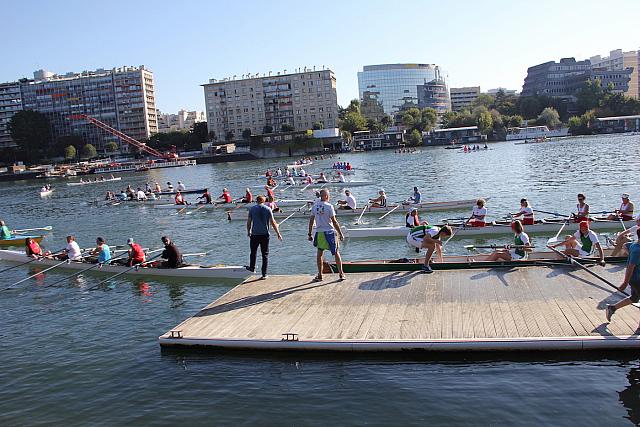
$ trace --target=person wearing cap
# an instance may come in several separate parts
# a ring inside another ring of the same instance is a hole
[[[531,249],[530,239],[527,233],[525,233],[523,224],[519,219],[512,222],[511,227],[514,232],[514,247],[507,247],[496,250],[487,257],[486,261],[495,261],[502,260],[507,261],[518,260],[522,260],[527,258],[528,253]]]
[[[590,209],[589,205],[585,202],[586,198],[584,194],[580,193],[577,196],[578,203],[576,204],[577,212],[572,214],[573,220],[576,223],[578,223],[585,220],[589,220],[589,209]]]
[[[584,221],[580,222],[578,231],[573,235],[566,236],[565,240],[554,245],[549,246],[553,248],[560,246],[565,246],[564,253],[570,256],[577,257],[588,257],[592,255],[595,249],[597,249],[599,254],[599,262],[601,265],[605,265],[604,252],[597,235],[589,227],[589,221]]]
[[[146,256],[142,247],[138,244],[134,242],[133,238],[128,238],[127,243],[130,249],[128,251],[128,260],[122,260],[121,264],[128,266],[133,266],[145,262]]]
[[[174,188],[171,182],[167,182],[167,192],[173,192]]]
[[[633,243],[627,243],[628,256],[624,279],[618,290],[623,293],[627,286],[631,286],[631,295],[613,305],[607,305],[605,311],[606,319],[610,322],[613,315],[617,310],[631,304],[640,301],[640,268],[638,268],[638,264],[640,264],[640,243],[637,242]],[[640,239],[640,230],[638,230],[635,237]]]
[[[516,213],[510,213],[516,220],[518,217],[522,217],[522,225],[533,225],[535,222],[533,209],[529,205],[527,198],[522,198],[520,202],[520,210]]]
[[[485,220],[487,213],[486,203],[484,199],[478,199],[472,211],[472,215],[467,222],[471,227],[484,227],[486,224]]]
[[[370,207],[375,208],[382,208],[387,207],[387,197],[385,192],[383,188],[378,191],[378,197],[369,200]]]
[[[355,210],[357,207],[357,205],[355,197],[351,194],[350,190],[347,189],[344,191],[345,195],[345,200],[341,200],[337,201],[338,209],[345,210]]]
[[[111,252],[109,247],[106,243],[105,239],[102,237],[96,237],[96,247],[89,253],[92,257],[88,260],[91,262],[98,263],[102,264],[107,263],[111,260]]]
[[[615,210],[613,214],[611,214],[606,218],[609,220],[614,220],[631,221],[633,218],[634,206],[633,202],[631,202],[629,198],[629,194],[623,193],[621,196],[622,200],[620,208]]]
[[[624,256],[628,255],[628,247],[630,247],[626,244],[635,241],[637,242],[637,233],[640,228],[640,214],[636,216],[636,221],[635,225],[622,232],[617,235],[614,248],[611,254],[612,257],[625,255]]]
[[[161,239],[164,245],[164,249],[160,257],[167,261],[162,261],[160,265],[161,268],[178,268],[184,265],[182,253],[179,250],[170,239],[170,238],[164,235]]]
[[[417,208],[413,207],[415,208],[411,208],[409,212],[405,215],[405,223],[406,227],[411,228],[416,227],[422,225],[429,225],[428,221],[420,221]]]

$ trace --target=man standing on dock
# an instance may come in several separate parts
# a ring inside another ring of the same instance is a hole
[[[638,264],[640,264],[640,243],[636,242],[637,243],[628,243],[627,246],[629,254],[623,283],[618,287],[619,291],[623,292],[629,284],[631,288],[631,295],[615,304],[615,305],[606,305],[606,317],[607,321],[611,321],[613,314],[619,309],[633,303],[640,301],[640,268],[638,268]],[[640,229],[636,234],[640,239]],[[640,329],[640,324],[637,328]]]
[[[249,209],[247,221],[247,234],[250,239],[250,265],[245,268],[254,273],[256,264],[257,250],[260,247],[262,257],[261,278],[263,280],[267,278],[268,259],[269,249],[269,238],[270,240],[269,226],[271,225],[276,233],[278,239],[282,240],[278,225],[275,221],[271,209],[264,205],[265,197],[261,195],[256,198],[256,205]]]
[[[340,226],[336,218],[335,210],[329,200],[329,191],[323,188],[320,192],[320,200],[315,202],[311,210],[312,215],[310,218],[308,228],[308,240],[312,241],[317,250],[317,263],[318,273],[314,280],[318,282],[323,280],[323,266],[324,262],[323,255],[325,250],[330,250],[334,256],[339,273],[339,278],[341,281],[346,279],[342,266],[342,262],[339,250],[339,244],[336,240],[335,235],[337,233],[341,242],[344,238]],[[312,237],[314,222],[316,226],[315,237]]]

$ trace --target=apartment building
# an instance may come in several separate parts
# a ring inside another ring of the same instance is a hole
[[[163,133],[178,131],[187,131],[191,129],[195,123],[202,122],[206,122],[206,114],[201,111],[193,111],[179,110],[177,114],[164,114],[157,110],[158,126],[158,132]]]
[[[242,139],[243,130],[248,129],[255,135],[279,131],[286,125],[297,131],[312,129],[314,123],[319,123],[325,128],[337,127],[338,110],[335,74],[330,69],[312,70],[306,68],[301,71],[293,73],[279,73],[274,76],[243,75],[241,79],[227,78],[220,80],[210,79],[209,83],[203,84],[208,127],[210,132],[215,132],[218,141]]]
[[[474,87],[450,88],[450,94],[451,106],[453,111],[458,111],[471,107],[480,94],[480,86]]]
[[[628,69],[632,69],[630,76],[630,80],[628,84],[628,89],[624,92],[625,95],[636,99],[640,99],[640,73],[638,69],[640,65],[640,51],[633,51],[623,52],[621,49],[611,50],[608,57],[601,57],[600,55],[592,56],[589,60],[591,63],[592,68],[602,68],[609,71],[620,71]]]
[[[15,146],[10,134],[8,127],[9,122],[14,114],[22,109],[22,100],[19,82],[14,82],[12,83],[4,83],[0,84],[0,149]]]

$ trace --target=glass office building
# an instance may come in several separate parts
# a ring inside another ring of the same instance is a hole
[[[392,115],[404,108],[419,107],[418,86],[437,80],[443,81],[448,85],[448,78],[440,67],[434,64],[383,64],[363,66],[363,71],[358,72],[359,95],[363,106],[362,112],[369,117],[377,117],[381,110],[386,114]]]

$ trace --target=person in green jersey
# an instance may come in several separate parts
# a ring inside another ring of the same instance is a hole
[[[8,228],[3,220],[0,220],[0,239],[3,240],[11,239],[13,236],[10,229]]]
[[[496,261],[501,260],[508,261],[526,259],[531,247],[529,236],[525,233],[523,224],[520,220],[516,220],[511,225],[512,229],[514,232],[514,243],[513,247],[506,247],[503,249],[499,249],[490,254],[486,260],[489,261]]]
[[[425,273],[432,273],[433,271],[429,265],[434,252],[437,250],[440,261],[442,261],[442,238],[452,236],[452,231],[449,225],[445,225],[440,227],[429,225],[422,225],[411,228],[411,229],[406,238],[408,244],[418,250],[422,248],[427,249],[422,270]]]
[[[589,228],[589,221],[581,221],[579,224],[579,230],[573,235],[566,236],[565,240],[549,247],[554,248],[560,246],[565,246],[564,253],[573,257],[588,257],[593,255],[595,249],[597,249],[599,254],[599,264],[605,266],[604,251],[599,242],[598,236]]]

